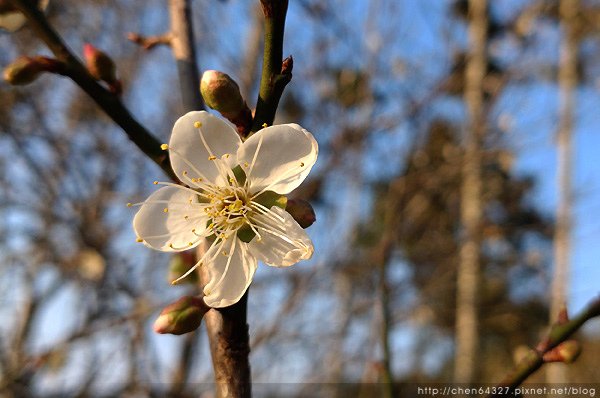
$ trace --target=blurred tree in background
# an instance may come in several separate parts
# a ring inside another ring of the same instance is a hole
[[[278,273],[261,266],[248,299],[252,369],[256,396],[308,396],[312,385],[280,383],[351,383],[351,396],[373,396],[370,383],[453,381],[457,270],[463,233],[460,214],[462,174],[468,113],[464,100],[467,53],[468,1],[409,0],[335,1],[291,0],[283,52],[294,56],[294,78],[285,91],[276,123],[298,122],[314,133],[322,149],[314,173],[293,195],[313,202],[318,221],[307,231],[316,242],[315,260]],[[193,289],[191,285],[171,287],[168,266],[178,259],[148,251],[137,244],[131,226],[132,212],[124,204],[145,198],[162,171],[142,156],[106,116],[68,80],[46,74],[27,87],[0,86],[0,386],[2,397],[53,396],[198,396],[198,391],[211,391],[211,365],[204,328],[180,338],[154,335],[151,325],[161,307]],[[561,35],[556,1],[514,1],[489,4],[483,98],[484,134],[481,147],[481,195],[479,317],[478,382],[496,382],[511,368],[522,347],[535,345],[548,326],[553,234],[552,199],[539,188],[554,165],[545,158],[539,164],[539,148],[551,154],[556,122],[558,46]],[[126,39],[128,32],[158,36],[169,29],[166,1],[51,1],[47,10],[48,19],[78,55],[88,41],[112,56],[124,86],[123,100],[138,119],[166,143],[175,120],[183,113],[177,88],[176,66],[168,47],[159,45],[148,52]],[[195,0],[193,6],[200,69],[219,69],[235,77],[249,104],[256,98],[262,36],[257,1]],[[574,117],[588,130],[599,126],[597,84],[600,74],[597,1],[582,2],[579,68],[582,77],[577,90],[584,103]],[[20,55],[48,54],[26,26],[14,34],[0,34],[0,65],[6,66]],[[568,381],[597,382],[598,331],[591,328],[580,339],[584,348],[578,362],[568,368]],[[347,396],[346,385],[325,385],[324,396]],[[587,268],[591,292],[598,292],[597,272]],[[537,168],[517,166],[537,162]]]

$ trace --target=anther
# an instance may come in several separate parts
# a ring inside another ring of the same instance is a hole
[[[164,151],[169,149],[169,148],[168,144],[161,144],[160,148]]]
[[[143,239],[139,238],[138,239],[137,237],[136,242],[141,243],[143,242]]]
[[[164,213],[168,213],[168,208],[165,207],[163,210]]]
[[[198,121],[197,120],[194,124],[195,129],[196,128],[198,128],[202,127],[202,123]]]
[[[127,207],[131,207],[134,205],[131,203],[127,203]]]
[[[158,185],[158,181],[154,181],[153,183],[154,185]]]
[[[216,158],[216,156],[212,155],[208,157],[208,160],[215,160]]]
[[[269,125],[267,123],[263,123],[262,126],[264,128],[265,128]]]
[[[302,161],[300,164],[300,167],[304,167],[305,165],[304,161],[303,163]]]

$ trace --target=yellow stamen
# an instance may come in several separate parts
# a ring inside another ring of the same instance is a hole
[[[164,151],[169,149],[169,148],[168,144],[161,144],[160,148]]]
[[[168,213],[168,208],[164,208],[163,211],[164,213]]]
[[[134,205],[131,203],[127,203],[127,207],[131,207]]]
[[[215,160],[216,158],[216,156],[212,155],[208,157],[208,160]]]
[[[141,243],[143,242],[143,239],[139,238],[138,239],[137,237],[136,242]]]
[[[268,124],[267,123],[263,123],[262,126],[264,128],[268,127]]]
[[[158,185],[158,181],[154,181],[153,183],[154,185]]]
[[[195,129],[196,128],[198,128],[202,127],[202,123],[198,121],[197,120],[194,124]]]

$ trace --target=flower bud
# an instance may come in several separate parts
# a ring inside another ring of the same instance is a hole
[[[202,76],[200,86],[201,93],[207,105],[223,114],[228,114],[232,115],[240,112],[245,104],[240,92],[239,87],[235,81],[227,74],[214,70],[207,70]]]
[[[301,199],[288,199],[287,204],[285,209],[294,219],[302,228],[307,228],[313,224],[316,220],[316,216],[314,211],[311,205],[308,201]]]
[[[155,332],[162,334],[172,334],[179,335],[194,331],[198,328],[204,315],[210,308],[207,306],[202,298],[193,296],[184,296],[175,302],[170,304],[162,310],[159,316],[154,323],[153,327]]]
[[[3,77],[6,82],[12,85],[26,85],[36,80],[42,72],[62,73],[64,69],[64,63],[55,59],[41,56],[33,57],[23,56],[18,58],[6,67],[3,72]]]
[[[543,355],[544,362],[560,362],[568,364],[573,363],[577,359],[581,352],[581,346],[579,342],[574,340],[568,340],[561,343],[548,352]]]
[[[567,340],[556,347],[556,349],[562,358],[562,362],[568,364],[573,363],[577,359],[581,352],[581,346],[579,342],[574,340]]]
[[[201,95],[208,106],[216,110],[237,126],[239,132],[243,134],[249,129],[252,122],[252,114],[241,94],[237,83],[228,75],[219,71],[209,70],[202,75],[200,86]]]
[[[87,68],[90,74],[97,80],[106,82],[109,86],[110,91],[115,94],[120,94],[122,90],[120,81],[116,78],[116,67],[113,60],[105,53],[89,43],[85,43],[84,46],[84,56]]]
[[[178,279],[183,275],[191,268],[195,265],[196,261],[193,252],[185,251],[173,255],[169,264],[168,275],[168,281],[170,282]],[[186,283],[195,284],[198,282],[198,277],[196,272],[192,272],[187,278],[183,279]]]

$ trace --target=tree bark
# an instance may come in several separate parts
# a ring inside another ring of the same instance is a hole
[[[577,85],[577,63],[578,45],[575,31],[576,25],[576,17],[579,7],[579,0],[561,0],[559,7],[560,21],[563,33],[560,49],[559,68],[558,72],[559,100],[557,142],[557,183],[558,203],[556,211],[556,224],[554,240],[554,267],[550,303],[550,322],[555,323],[562,308],[566,306],[568,290],[570,267],[570,255],[571,245],[570,238],[572,225],[571,210],[573,204],[571,179],[572,171],[572,147],[573,115],[575,103],[574,93]],[[546,382],[561,383],[567,383],[566,369],[563,364],[549,364],[546,373]]]
[[[475,381],[477,357],[479,343],[478,316],[478,292],[480,280],[480,237],[482,214],[482,145],[485,128],[483,93],[482,87],[486,69],[487,0],[469,0],[469,52],[467,57],[464,98],[468,112],[468,121],[465,136],[465,153],[463,161],[461,196],[461,221],[463,233],[459,256],[459,263],[457,273],[457,287],[456,308],[454,381],[458,383],[471,383]]]

